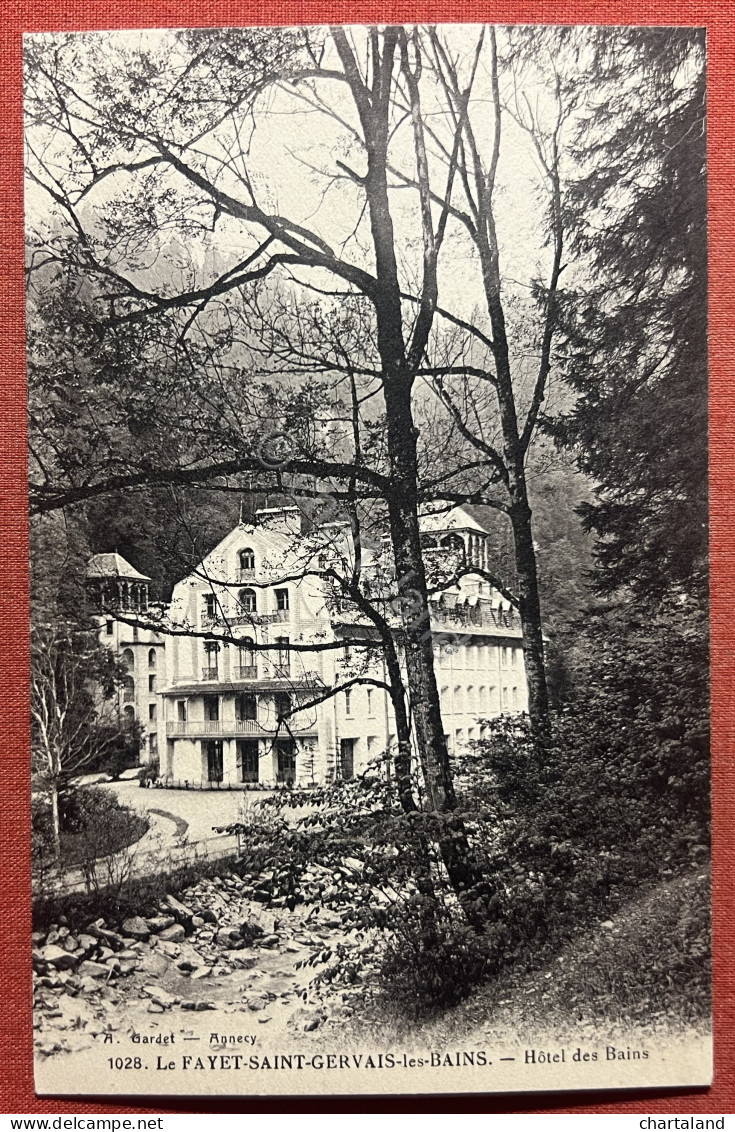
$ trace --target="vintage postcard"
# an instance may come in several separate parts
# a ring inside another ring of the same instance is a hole
[[[706,40],[696,27],[418,26],[188,29],[27,35],[24,43],[32,589],[33,966],[36,1087],[40,1094],[250,1094],[487,1092],[699,1085],[710,1082],[707,389]]]

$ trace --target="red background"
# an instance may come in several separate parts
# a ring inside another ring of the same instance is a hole
[[[731,877],[735,855],[730,819],[735,795],[731,753],[735,723],[733,660],[735,629],[732,613],[735,584],[733,385],[735,238],[735,109],[731,84],[735,76],[735,8],[730,0],[536,0],[481,3],[477,0],[360,0],[298,0],[268,4],[254,0],[99,0],[6,0],[0,19],[0,75],[2,80],[0,185],[4,204],[0,214],[0,335],[0,753],[0,1096],[3,1113],[174,1112],[522,1112],[732,1113],[735,1096],[734,1048],[735,912],[731,898]],[[33,1089],[29,945],[28,692],[27,527],[23,324],[21,34],[28,31],[180,26],[378,21],[382,22],[518,22],[706,25],[709,45],[711,547],[712,551],[713,783],[715,823],[714,919],[715,937],[715,1083],[711,1089],[625,1093],[383,1099],[295,1098],[165,1099],[57,1100],[36,1098]]]

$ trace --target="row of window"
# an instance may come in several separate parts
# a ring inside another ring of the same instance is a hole
[[[239,610],[244,613],[258,613],[259,597],[257,591],[251,588],[242,588],[237,595]],[[202,612],[204,619],[212,620],[216,618],[220,606],[216,593],[205,593],[202,597]],[[276,610],[281,613],[287,613],[290,608],[289,590],[277,588],[273,591],[276,604]],[[265,600],[265,594],[261,593],[260,599]]]
[[[486,709],[490,710],[494,709],[495,692],[499,691],[501,709],[520,706],[519,686],[507,686],[497,689],[493,686],[480,686],[475,690],[474,686],[469,686],[465,689],[461,686],[455,686],[453,690],[452,707],[454,712],[482,710]],[[440,694],[441,701],[443,706],[448,706],[450,690],[448,686],[442,686]]]
[[[258,720],[258,701],[259,697],[252,693],[240,693],[235,695],[234,703],[235,709],[235,719],[239,721]],[[289,717],[293,709],[293,701],[291,695],[285,692],[277,692],[272,696],[277,719],[281,720]],[[216,695],[205,695],[203,699],[204,707],[204,719],[211,722],[220,720],[220,697]],[[184,699],[176,700],[176,717],[179,722],[187,722],[188,716],[188,701]]]
[[[495,656],[496,645],[476,643],[467,641],[459,648],[455,649],[448,655],[441,646],[437,645],[436,659],[438,668],[450,668],[487,669],[497,666],[498,660]],[[522,647],[506,646],[501,646],[499,653],[499,663],[502,668],[516,667],[520,664],[523,653]]]
[[[122,651],[121,658],[123,663],[129,671],[133,671],[135,667],[135,655],[133,649],[127,648]],[[157,664],[157,651],[154,647],[148,650],[148,668],[156,668]]]
[[[243,638],[237,650],[237,665],[240,670],[239,674],[241,678],[249,678],[257,675],[256,655],[252,638]],[[207,640],[204,644],[205,662],[205,678],[212,679],[217,679],[219,675],[219,656],[223,646],[218,642]],[[268,659],[273,660],[281,672],[287,672],[290,667],[290,637],[280,636],[275,639],[276,650],[269,650]]]

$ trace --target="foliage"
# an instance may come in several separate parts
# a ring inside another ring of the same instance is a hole
[[[672,589],[706,601],[707,525],[707,390],[705,47],[703,29],[655,29],[625,31],[612,45],[603,34],[597,38],[595,56],[599,97],[578,123],[577,147],[580,172],[570,194],[567,221],[579,264],[564,297],[563,371],[577,397],[572,409],[554,423],[555,434],[574,451],[580,468],[596,482],[596,500],[579,508],[587,529],[598,535],[596,585],[605,594],[630,586],[638,597],[660,598]]]
[[[59,811],[61,842],[60,866],[65,867],[89,864],[99,858],[114,854],[138,841],[148,829],[148,821],[144,816],[121,804],[112,792],[99,787],[82,787],[62,792],[59,796]],[[38,797],[34,800],[33,813],[34,847],[37,855],[47,855],[53,851],[53,836],[50,806],[46,800]]]

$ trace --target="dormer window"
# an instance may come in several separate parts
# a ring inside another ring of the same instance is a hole
[[[245,576],[252,576],[255,569],[255,556],[252,548],[246,548],[239,552],[239,567],[241,579]]]
[[[238,597],[239,604],[244,611],[250,613],[257,611],[257,597],[256,592],[252,589],[247,588],[240,591]]]

